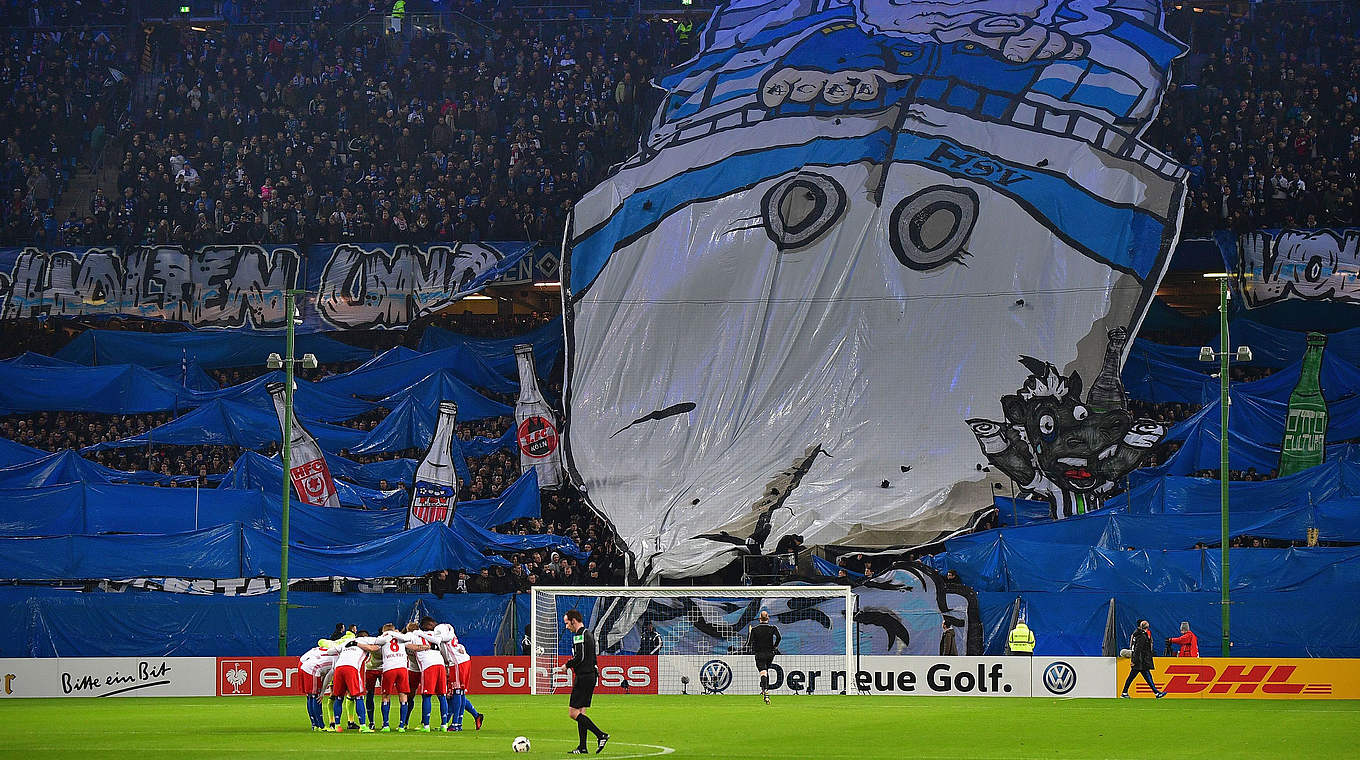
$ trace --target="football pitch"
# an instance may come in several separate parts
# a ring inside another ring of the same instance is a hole
[[[779,698],[768,708],[755,697],[717,696],[599,696],[589,713],[612,738],[601,758],[793,758],[861,760],[1036,758],[1353,758],[1360,743],[1360,701],[1093,700],[802,696]],[[302,698],[87,699],[7,700],[0,702],[5,731],[0,758],[142,757],[151,760],[199,760],[206,757],[259,758],[512,757],[511,739],[523,734],[533,742],[529,757],[564,757],[576,744],[575,724],[566,717],[565,697],[479,696],[474,703],[488,716],[483,731],[444,734],[313,733],[309,730]]]

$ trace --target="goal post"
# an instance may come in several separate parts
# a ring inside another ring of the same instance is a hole
[[[770,674],[771,693],[853,693],[856,668],[856,596],[849,586],[792,585],[786,586],[674,587],[535,587],[530,590],[530,681],[532,694],[547,694],[570,689],[570,675],[552,672],[571,657],[571,638],[564,628],[563,614],[577,608],[598,643],[601,660],[598,693],[758,694],[761,684],[748,643],[749,631],[764,610],[783,637]]]

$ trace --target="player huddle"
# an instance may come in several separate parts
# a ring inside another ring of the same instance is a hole
[[[417,692],[422,697],[422,722],[419,731],[431,732],[432,696],[438,700],[441,721],[435,730],[462,731],[464,712],[472,714],[477,730],[482,727],[483,717],[468,700],[466,692],[471,676],[471,659],[464,646],[460,644],[451,623],[437,624],[434,618],[427,616],[399,631],[393,623],[386,623],[376,637],[354,627],[336,638],[322,639],[299,659],[307,708],[313,731],[343,731],[347,725],[363,732],[406,732]],[[399,723],[394,730],[390,725],[391,698],[395,696],[399,704]],[[382,726],[376,728],[375,696],[381,695]],[[357,717],[357,722],[346,719],[347,714]],[[328,723],[325,718],[329,712],[334,718]]]

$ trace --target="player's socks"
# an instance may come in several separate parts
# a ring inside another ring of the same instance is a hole
[[[381,710],[383,719],[383,725],[385,728],[389,725],[390,707],[390,702],[384,701],[381,706]]]
[[[450,718],[449,704],[446,696],[442,694],[436,696],[439,703],[440,711],[441,725],[447,722]]]
[[[582,726],[582,743],[584,747],[584,731],[588,730],[598,738],[606,735],[586,714],[582,713],[578,718],[578,725]]]
[[[343,699],[333,700],[332,699],[334,711],[335,724],[337,727],[345,725],[342,721],[343,705]]]
[[[465,711],[473,715],[474,718],[481,718],[482,714],[475,708],[469,698],[464,693],[463,698],[463,704]]]
[[[577,721],[578,725],[579,745],[578,745],[580,749],[585,750],[587,738],[587,731],[586,716],[583,714],[578,716]]]
[[[428,728],[430,722],[431,708],[431,695],[422,695],[422,725]]]
[[[452,714],[450,723],[461,731],[463,713],[465,709],[465,695],[460,691],[453,695],[451,708]]]
[[[376,719],[377,712],[375,708],[375,695],[371,693],[366,696],[365,704],[369,718],[368,724],[370,728],[374,728],[373,724]]]
[[[358,722],[361,728],[368,727],[368,722],[367,718],[368,714],[364,700],[361,698],[355,698],[355,707],[358,718]]]
[[[401,702],[399,707],[400,719],[399,723],[401,728],[405,728],[408,722],[409,716],[414,704],[412,701]]]

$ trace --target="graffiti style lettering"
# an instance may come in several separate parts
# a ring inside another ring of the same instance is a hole
[[[126,314],[186,323],[198,327],[229,328],[270,328],[282,326],[282,291],[297,284],[300,256],[294,248],[276,246],[232,245],[189,250],[178,246],[138,246],[121,253],[113,248],[47,252],[27,247],[18,254],[7,278],[0,278],[1,319]]]
[[[1242,288],[1248,308],[1254,308],[1290,299],[1360,303],[1360,229],[1286,230],[1265,230],[1243,235],[1238,240],[1239,272],[1243,275]]]
[[[317,307],[324,321],[337,328],[382,328],[402,326],[419,317],[441,309],[471,292],[474,286],[503,262],[504,254],[492,247],[476,243],[432,246],[396,245],[390,248],[338,245],[327,262],[321,277]]]

